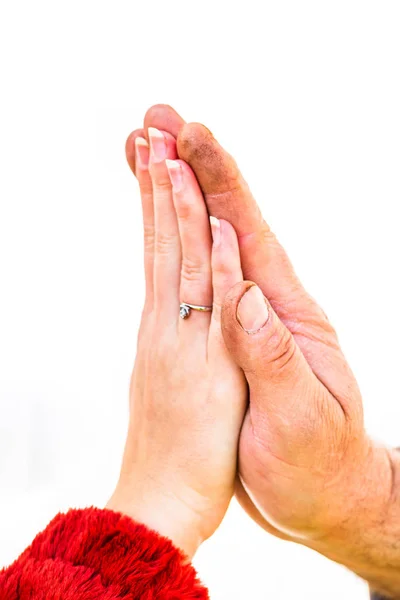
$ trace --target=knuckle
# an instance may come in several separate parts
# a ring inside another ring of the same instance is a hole
[[[278,243],[275,235],[271,230],[269,226],[266,222],[267,221],[263,220],[259,235],[260,237],[260,241],[265,243],[266,244],[270,245],[274,245]]]
[[[153,186],[155,191],[159,193],[165,193],[170,194],[172,188],[170,180],[164,177],[160,177],[153,179]]]
[[[180,221],[184,223],[186,223],[193,220],[194,214],[193,206],[189,203],[185,202],[180,197],[179,202],[176,203],[176,209],[177,215]]]
[[[149,169],[153,191],[165,191],[170,192],[172,188],[171,181],[167,172],[162,169],[160,171],[160,165],[151,165]]]
[[[144,242],[145,250],[153,250],[154,246],[155,238],[155,230],[153,226],[146,226],[145,224],[144,229]]]
[[[225,260],[219,256],[214,256],[213,259],[212,268],[213,272],[219,276],[226,276],[226,275],[231,273],[231,269],[228,267],[232,266]]]
[[[196,260],[193,260],[185,256],[182,262],[182,268],[181,275],[182,279],[188,282],[192,282],[205,281],[207,277],[208,271],[204,264]]]
[[[290,332],[285,328],[278,328],[272,335],[269,341],[268,346],[269,361],[274,370],[275,374],[283,373],[288,364],[292,361],[296,352],[296,345]]]
[[[177,215],[183,226],[189,228],[194,227],[198,230],[199,225],[203,223],[205,218],[204,209],[204,203],[202,206],[199,201],[194,201],[193,199],[185,197],[185,193],[178,193],[175,198],[175,207]]]
[[[147,178],[143,178],[139,181],[139,185],[140,191],[144,200],[148,202],[152,201],[152,197],[153,193],[152,183],[150,177],[145,177]]]
[[[266,239],[275,239],[275,235],[274,234],[271,230],[267,222],[263,219],[261,227],[261,235]]]
[[[157,254],[162,255],[168,255],[175,249],[176,245],[176,235],[172,234],[164,233],[159,232],[156,237],[155,241],[155,245]]]

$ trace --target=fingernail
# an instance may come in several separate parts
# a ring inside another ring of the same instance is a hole
[[[150,152],[153,162],[157,163],[163,161],[166,157],[167,148],[166,147],[166,141],[164,135],[157,129],[150,127],[149,126],[148,131],[150,142]]]
[[[148,143],[145,139],[141,137],[137,137],[135,141],[135,146],[138,166],[142,169],[147,169],[149,160],[149,147]]]
[[[166,164],[171,182],[174,192],[180,192],[183,186],[183,177],[182,168],[179,162],[170,159],[166,159]]]
[[[240,300],[237,310],[237,319],[244,330],[249,334],[254,334],[261,330],[266,324],[268,320],[269,314],[268,308],[263,294],[258,286],[252,285]]]
[[[211,231],[213,240],[213,243],[214,247],[218,247],[220,242],[221,237],[220,222],[216,217],[212,216],[210,216]]]

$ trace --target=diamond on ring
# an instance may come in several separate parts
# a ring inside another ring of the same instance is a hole
[[[191,310],[189,306],[184,304],[181,304],[180,307],[180,317],[185,320],[186,319],[189,317],[190,313]]]
[[[212,306],[208,306],[194,305],[183,302],[183,303],[180,304],[180,317],[185,320],[186,319],[190,316],[191,310],[193,310],[201,312],[211,312],[212,310]]]

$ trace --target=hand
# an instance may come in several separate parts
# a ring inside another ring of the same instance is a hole
[[[154,123],[178,137],[178,154],[191,165],[203,191],[210,214],[229,220],[238,232],[243,272],[246,278],[258,284],[261,292],[247,283],[241,283],[232,290],[224,306],[223,327],[225,339],[236,361],[243,369],[250,386],[250,402],[240,439],[238,499],[261,526],[278,536],[303,543],[348,566],[386,593],[400,590],[400,551],[400,515],[397,479],[400,467],[397,455],[373,442],[364,431],[361,397],[355,380],[340,349],[335,332],[321,309],[303,288],[284,250],[265,222],[233,159],[224,151],[206,128],[198,124],[187,124],[169,107],[158,106],[150,109],[145,118],[145,128]],[[131,148],[135,133],[127,141],[128,163],[135,169]]]
[[[220,319],[222,301],[230,287],[242,277],[237,239],[233,229],[227,222],[214,223],[215,239],[212,251],[210,225],[203,197],[191,169],[181,161],[167,159],[177,159],[175,139],[154,129],[150,133],[150,154],[147,141],[139,137],[136,141],[137,175],[140,187],[144,220],[146,297],[139,334],[137,355],[130,390],[130,423],[120,480],[107,507],[127,514],[169,538],[191,558],[200,543],[213,533],[222,520],[234,491],[238,440],[247,401],[247,387],[242,373],[228,354],[222,337]],[[212,314],[193,311],[187,320],[179,319],[179,305],[182,301],[205,306],[213,305]]]

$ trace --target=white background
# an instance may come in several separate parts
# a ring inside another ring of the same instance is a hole
[[[104,505],[116,481],[127,422],[127,391],[143,294],[140,208],[136,184],[123,159],[126,135],[140,124],[145,109],[154,102],[170,102],[189,120],[202,120],[237,158],[269,222],[288,249],[301,277],[335,324],[364,394],[367,426],[373,435],[392,445],[400,442],[399,346],[400,326],[399,254],[400,144],[400,5],[397,1],[292,1],[200,2],[148,1],[5,1],[0,8],[1,103],[0,118],[0,305],[0,566],[9,563],[58,510],[73,506]],[[218,534],[200,550],[195,562],[214,599],[365,599],[367,588],[350,573],[307,550],[268,537],[233,505]]]

